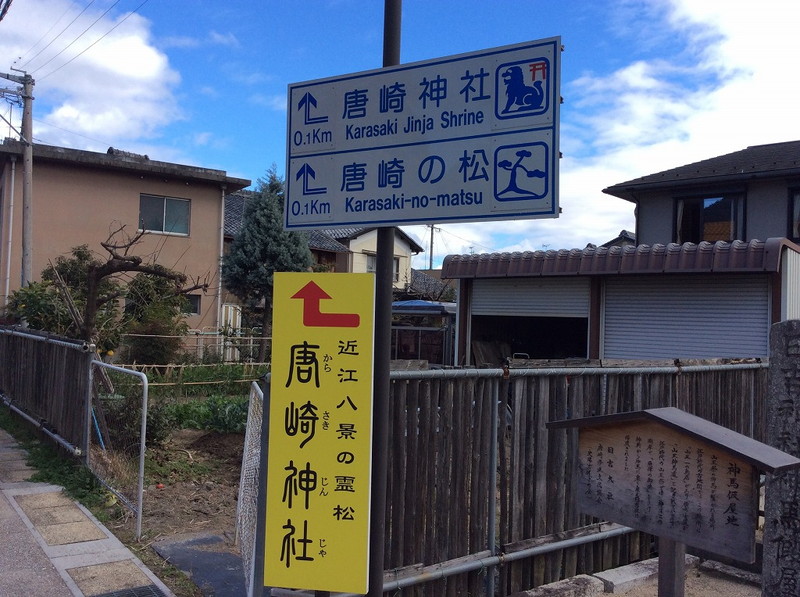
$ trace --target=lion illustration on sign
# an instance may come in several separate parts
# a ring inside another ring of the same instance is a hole
[[[510,111],[517,112],[538,109],[542,104],[544,100],[544,92],[542,88],[542,82],[537,80],[531,86],[526,85],[521,67],[517,66],[509,66],[502,74],[503,81],[506,86],[507,103],[501,113],[506,114]]]

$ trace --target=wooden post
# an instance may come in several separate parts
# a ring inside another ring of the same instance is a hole
[[[686,544],[679,542],[664,537],[658,537],[659,562],[658,597],[684,597],[685,587],[685,564]]]

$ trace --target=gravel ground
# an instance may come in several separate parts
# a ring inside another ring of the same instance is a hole
[[[696,568],[688,571],[686,576],[685,591],[685,597],[761,597],[762,593],[760,588],[746,581],[737,579],[702,568]],[[650,584],[641,586],[624,593],[624,597],[658,597],[657,580]]]

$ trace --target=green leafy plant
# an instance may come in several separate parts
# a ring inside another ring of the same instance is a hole
[[[6,316],[15,323],[26,322],[28,326],[34,329],[45,330],[61,335],[76,336],[77,328],[73,324],[66,307],[55,286],[49,282],[33,282],[28,286],[15,291],[11,294],[6,310]]]
[[[79,460],[56,448],[52,443],[40,441],[30,427],[4,407],[0,407],[0,426],[14,436],[22,448],[28,452],[27,464],[37,470],[31,477],[30,481],[49,483],[62,486],[70,497],[79,501],[91,509],[99,509],[104,505],[106,493],[103,487],[87,467]]]
[[[141,432],[141,397],[137,395],[124,396],[119,395],[102,398],[102,405],[111,443],[116,448],[121,450],[130,455],[137,454],[139,449]],[[160,446],[164,444],[172,431],[176,428],[176,423],[168,406],[160,403],[150,404],[148,408],[146,441],[148,446]]]
[[[173,404],[167,407],[176,426],[180,428],[190,428],[216,431],[222,433],[243,433],[246,427],[249,401],[248,397],[230,397],[216,395],[204,400],[193,400],[186,402]]]

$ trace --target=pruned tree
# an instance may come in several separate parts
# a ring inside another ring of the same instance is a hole
[[[226,288],[242,302],[243,306],[251,315],[260,313],[262,336],[266,335],[271,323],[274,276],[274,272],[307,271],[312,262],[306,236],[298,232],[284,230],[282,224],[284,184],[272,167],[266,180],[261,179],[257,190],[247,204],[245,209],[242,228],[232,244],[229,253],[222,260],[222,281]],[[259,352],[259,360],[264,361],[266,354],[266,343],[262,340]]]
[[[190,280],[186,274],[172,270],[152,261],[146,261],[140,256],[131,252],[138,245],[145,232],[140,230],[133,236],[126,235],[124,226],[120,226],[117,230],[113,231],[105,241],[100,243],[108,254],[106,261],[95,261],[89,264],[86,277],[86,300],[81,331],[81,337],[86,340],[91,339],[95,332],[98,311],[107,303],[117,300],[125,295],[127,288],[108,286],[108,282],[133,273],[144,274],[170,282],[172,296],[184,295],[196,290],[207,291],[209,284],[207,278]]]
[[[73,248],[69,256],[60,256],[42,272],[42,281],[34,283],[13,293],[9,303],[8,314],[20,320],[24,319],[32,327],[63,334],[97,344],[101,352],[115,348],[129,321],[136,321],[136,317],[124,318],[119,307],[119,299],[125,297],[130,289],[136,287],[134,275],[143,275],[161,280],[159,297],[152,295],[148,299],[154,302],[180,296],[199,289],[205,291],[208,287],[208,279],[190,279],[186,274],[172,270],[156,263],[156,254],[145,258],[135,254],[135,249],[145,233],[140,231],[133,235],[126,234],[125,226],[121,225],[110,232],[106,240],[100,243],[106,254],[105,261],[96,255],[85,245]]]

